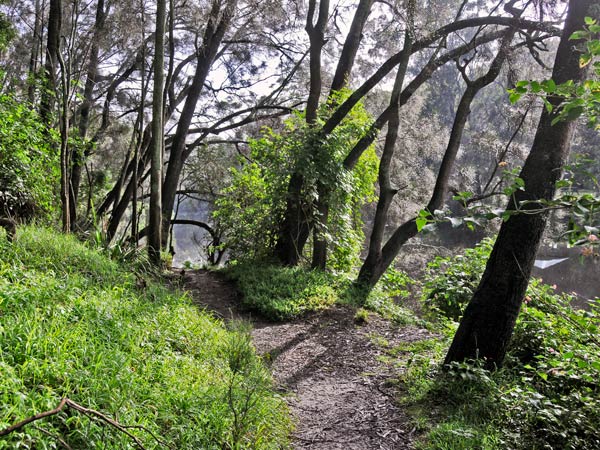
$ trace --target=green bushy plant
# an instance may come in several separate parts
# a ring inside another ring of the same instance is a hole
[[[241,329],[226,330],[220,322],[196,309],[187,298],[152,282],[139,286],[134,276],[112,261],[83,245],[74,238],[57,235],[51,231],[22,226],[14,243],[0,242],[0,430],[27,417],[55,408],[63,396],[134,428],[127,429],[148,449],[169,448],[193,449],[277,449],[286,445],[290,424],[285,403],[273,390],[269,373],[255,354],[247,334]],[[129,436],[106,423],[71,409],[60,412],[0,438],[0,449],[29,448],[62,448],[59,438],[71,448],[123,449],[136,447]]]
[[[443,399],[442,414],[447,417],[431,431],[429,443],[424,448],[467,448],[465,442],[475,448],[515,448],[598,449],[600,445],[597,429],[600,418],[600,342],[597,336],[600,328],[600,306],[597,301],[590,301],[583,310],[572,307],[573,297],[566,294],[557,294],[554,287],[544,284],[539,279],[531,279],[509,348],[505,368],[495,373],[482,373],[477,365],[465,364],[451,367],[447,374],[440,376],[433,369],[427,377],[431,379],[429,390],[432,399]],[[455,320],[459,318],[479,281],[492,245],[490,240],[474,249],[452,258],[438,259],[429,267],[439,271],[429,273],[425,285],[425,303],[434,314]],[[486,385],[489,392],[483,396],[464,392],[466,382],[473,388],[473,380]],[[482,409],[482,405],[496,412],[484,425],[470,413]],[[494,446],[483,441],[486,436],[503,436]]]
[[[373,146],[364,153],[354,170],[349,172],[343,168],[342,162],[356,141],[363,135],[371,120],[363,106],[359,103],[337,129],[322,141],[317,137],[319,126],[308,126],[302,114],[298,112],[285,122],[283,130],[277,132],[269,128],[263,128],[261,137],[249,141],[250,153],[248,157],[240,160],[240,167],[232,169],[232,185],[224,190],[222,198],[218,200],[214,217],[225,231],[227,248],[234,259],[251,259],[262,258],[271,254],[286,205],[288,183],[293,173],[300,173],[303,178],[302,202],[306,207],[304,212],[310,219],[317,216],[315,201],[317,185],[324,185],[328,192],[331,209],[327,229],[322,230],[328,241],[332,243],[331,268],[342,271],[347,270],[356,264],[363,240],[361,209],[365,203],[374,199],[374,190],[377,174],[378,159]],[[328,104],[320,109],[318,124],[323,124],[331,110]],[[340,103],[349,93],[343,92],[337,94],[332,101]]]
[[[471,298],[485,268],[486,263],[493,246],[493,239],[485,238],[477,246],[465,250],[464,254],[460,254],[453,257],[437,257],[428,264],[423,286],[423,300],[426,307],[438,314],[457,321],[462,315],[464,309]]]
[[[7,95],[0,95],[0,214],[30,219],[35,215],[41,216],[48,215],[54,211],[57,201],[55,189],[58,184],[59,172],[58,153],[55,148],[56,143],[54,134],[43,126],[37,114],[26,103],[21,103]]]

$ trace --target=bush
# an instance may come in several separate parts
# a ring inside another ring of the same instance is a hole
[[[434,313],[456,321],[461,317],[464,309],[471,298],[478,284],[493,246],[493,239],[485,238],[474,248],[466,249],[464,254],[451,257],[437,257],[428,264],[424,282],[422,298],[426,307]]]
[[[123,424],[144,427],[128,429],[149,449],[165,448],[155,437],[175,448],[232,449],[271,449],[284,447],[290,426],[285,403],[273,390],[269,373],[255,354],[247,334],[241,330],[228,331],[216,320],[192,306],[188,299],[152,282],[136,287],[136,278],[116,264],[69,237],[59,236],[49,231],[22,227],[14,244],[0,243],[0,430],[29,416],[55,408],[64,397],[116,419]],[[100,448],[113,449],[134,448],[131,439],[121,432],[74,410],[69,409],[28,426],[1,438],[0,449],[27,448],[59,448],[59,437],[72,448]]]
[[[35,215],[47,216],[55,210],[57,200],[54,187],[58,185],[59,173],[58,153],[53,146],[53,136],[41,123],[37,114],[26,105],[6,95],[0,95],[0,214],[12,217],[30,219]]]

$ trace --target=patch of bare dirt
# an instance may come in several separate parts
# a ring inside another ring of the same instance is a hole
[[[293,438],[293,448],[298,449],[325,450],[401,450],[413,448],[415,431],[405,414],[395,401],[397,390],[393,382],[397,376],[391,367],[380,360],[383,350],[374,341],[375,336],[385,339],[392,345],[402,342],[420,340],[429,336],[428,332],[414,327],[397,327],[373,314],[365,325],[357,325],[354,321],[354,310],[339,306],[301,320],[287,323],[272,323],[251,315],[240,307],[240,299],[234,287],[217,274],[205,271],[186,271],[181,278],[183,288],[190,291],[197,305],[212,311],[221,318],[250,320],[254,327],[252,334],[256,349],[271,366],[274,378],[280,389],[289,394],[286,398],[297,423]]]

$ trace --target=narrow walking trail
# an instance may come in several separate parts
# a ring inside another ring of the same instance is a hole
[[[257,352],[270,364],[275,381],[285,395],[297,425],[293,438],[293,448],[317,450],[401,450],[414,448],[415,431],[408,418],[395,401],[398,394],[395,380],[399,369],[381,361],[382,349],[375,341],[384,339],[391,345],[424,339],[429,336],[427,331],[414,327],[397,327],[374,315],[364,325],[356,325],[352,308],[339,306],[303,319],[287,323],[271,323],[241,310],[237,292],[231,284],[215,273],[200,270],[186,271],[182,278],[182,287],[190,293],[197,304],[227,321],[233,319],[249,320],[253,325],[252,335]]]

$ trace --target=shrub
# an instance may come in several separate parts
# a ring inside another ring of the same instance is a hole
[[[494,373],[485,372],[475,363],[454,365],[447,374],[441,375],[430,367],[427,377],[431,380],[425,402],[435,403],[440,410],[441,423],[432,430],[425,448],[502,448],[528,449],[532,448],[593,449],[600,448],[600,439],[596,430],[600,419],[600,341],[597,336],[600,329],[600,304],[596,301],[590,302],[586,310],[574,309],[571,305],[573,298],[565,294],[556,294],[554,288],[532,278],[511,341],[504,369]],[[435,315],[457,320],[479,282],[492,244],[488,239],[474,249],[453,258],[439,258],[430,265],[425,285],[425,303]],[[488,409],[494,413],[491,417],[484,414]],[[407,379],[409,383],[415,384],[415,380]]]
[[[456,321],[461,317],[464,309],[471,298],[478,284],[493,246],[493,239],[486,238],[473,248],[466,249],[464,253],[451,257],[437,257],[428,264],[423,287],[423,300],[426,307],[434,313]]]
[[[30,219],[35,215],[48,216],[55,208],[57,199],[55,193],[55,187],[58,183],[59,176],[58,153],[54,148],[53,136],[41,123],[36,113],[25,104],[19,102],[7,95],[0,95],[0,214],[20,218]]]

